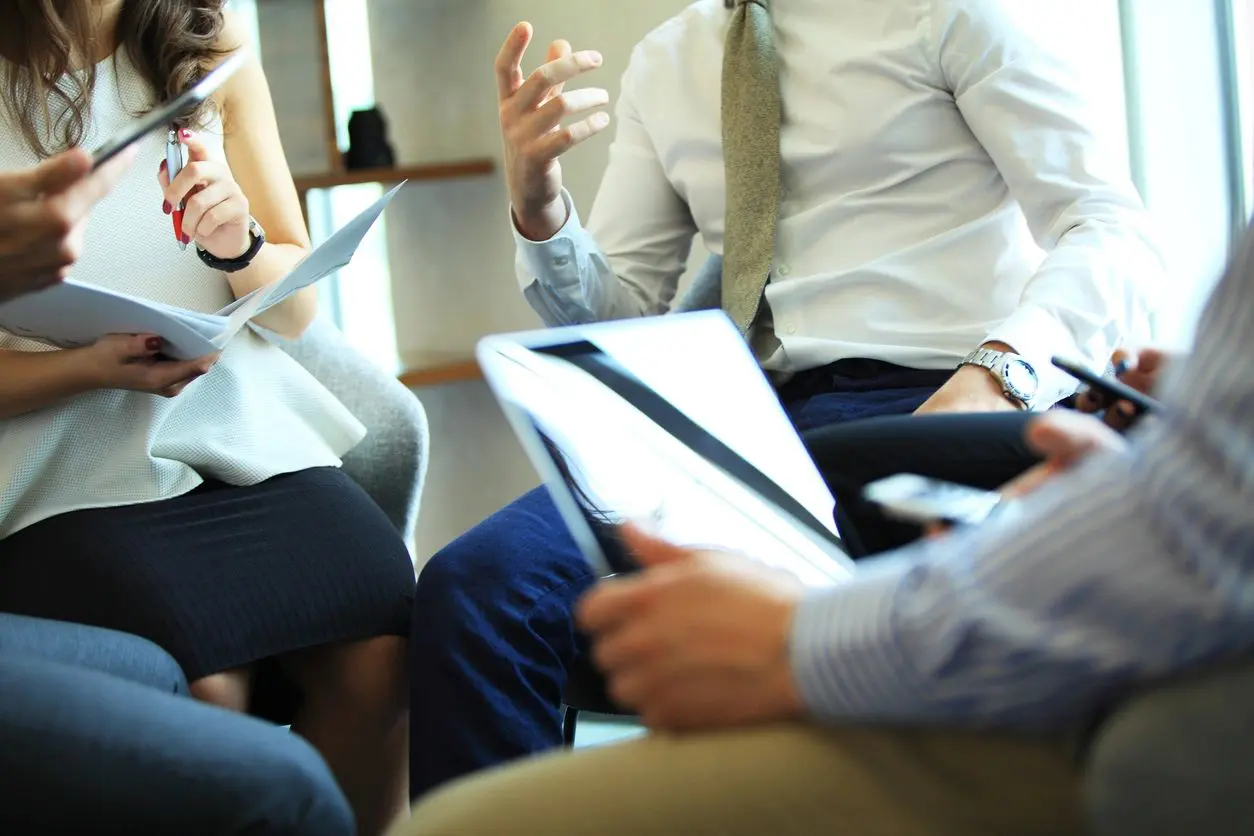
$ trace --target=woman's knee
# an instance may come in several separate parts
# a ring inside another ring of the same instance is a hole
[[[190,685],[191,694],[198,700],[218,707],[242,713],[247,713],[251,694],[251,676],[248,670],[235,670],[208,675],[193,681]]]

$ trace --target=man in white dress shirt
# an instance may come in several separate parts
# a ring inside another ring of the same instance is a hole
[[[1163,277],[1144,209],[1127,175],[1124,151],[1089,95],[1092,87],[1069,61],[1067,39],[1086,21],[1081,0],[1045,4],[1000,0],[784,0],[739,2],[701,0],[655,30],[636,47],[623,79],[609,164],[586,226],[561,182],[560,155],[610,125],[603,89],[564,90],[564,85],[601,65],[601,55],[555,42],[545,65],[526,77],[520,67],[533,30],[521,23],[503,45],[496,68],[519,277],[526,298],[546,322],[555,325],[667,313],[696,235],[716,256],[728,250],[729,205],[725,156],[757,163],[775,148],[746,155],[723,130],[740,107],[727,93],[744,67],[777,69],[780,106],[778,190],[778,213],[761,318],[752,344],[799,431],[872,415],[1043,409],[1071,394],[1075,384],[1048,364],[1051,354],[1071,355],[1099,369],[1121,341],[1144,339]],[[414,616],[411,784],[415,796],[459,774],[560,742],[560,697],[568,668],[583,658],[584,642],[569,618],[574,601],[594,580],[544,492],[516,501],[437,554],[420,576]],[[743,27],[764,51],[745,65],[725,43]]]

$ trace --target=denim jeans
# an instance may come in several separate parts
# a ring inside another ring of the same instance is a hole
[[[137,637],[80,625],[0,614],[0,833],[61,832],[83,834],[173,833],[209,836],[348,836],[356,831],[351,810],[321,757],[305,741],[281,728],[197,702],[188,696],[183,674],[173,659],[158,647]]]

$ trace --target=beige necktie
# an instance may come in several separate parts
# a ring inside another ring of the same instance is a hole
[[[726,204],[722,298],[722,307],[748,338],[757,320],[773,258],[781,196],[780,173],[780,126],[782,113],[778,71],[771,21],[765,0],[727,0],[729,6],[734,1],[735,7],[725,45],[722,84],[722,126],[725,163]]]

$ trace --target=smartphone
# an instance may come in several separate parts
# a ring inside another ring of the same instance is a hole
[[[93,151],[93,170],[104,164],[131,145],[153,132],[159,130],[167,130],[171,124],[211,96],[246,60],[245,50],[239,50],[196,84],[172,100],[156,108],[126,127],[123,131]]]
[[[899,474],[867,484],[863,490],[864,498],[880,507],[885,515],[895,520],[923,525],[934,523],[955,524],[972,524],[982,522],[997,508],[1002,499],[1000,494],[914,474]]]
[[[1160,402],[1113,378],[1099,376],[1084,367],[1059,357],[1052,357],[1052,364],[1106,397],[1108,405],[1112,405],[1116,402],[1122,400],[1132,404],[1135,416],[1154,413],[1163,407]]]

